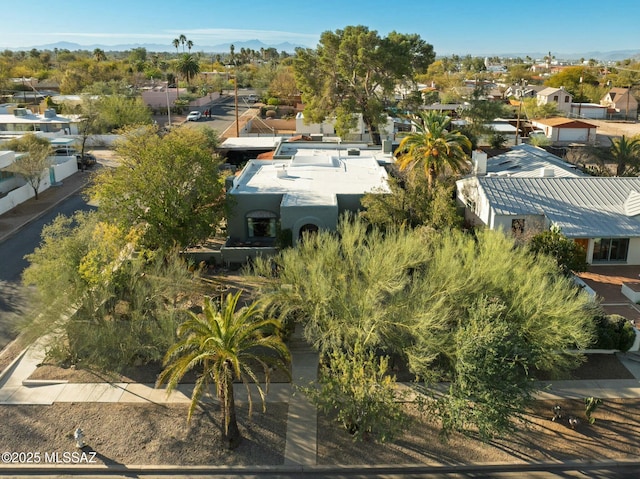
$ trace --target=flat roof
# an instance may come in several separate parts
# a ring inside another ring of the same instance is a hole
[[[240,137],[228,138],[220,145],[219,149],[234,150],[250,150],[254,149],[258,150],[271,149],[275,149],[280,142],[285,138],[281,136],[265,136],[261,137]]]

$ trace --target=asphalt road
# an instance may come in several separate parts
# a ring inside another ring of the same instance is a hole
[[[22,316],[28,311],[27,292],[21,284],[21,274],[28,264],[24,256],[34,251],[40,242],[40,236],[43,226],[52,222],[58,214],[69,216],[78,210],[88,211],[92,209],[78,192],[61,203],[57,207],[26,226],[21,230],[19,235],[12,236],[0,243],[0,258],[2,258],[2,266],[0,270],[0,350],[6,346],[17,334],[15,328]]]
[[[513,465],[475,466],[445,466],[439,467],[417,466],[384,466],[380,467],[336,466],[306,466],[272,467],[249,466],[233,468],[197,466],[191,467],[174,468],[170,466],[158,468],[114,465],[116,466],[82,472],[78,467],[61,467],[54,470],[43,468],[31,469],[28,475],[32,477],[47,478],[79,477],[86,478],[107,477],[116,478],[161,479],[169,477],[177,479],[218,479],[223,478],[246,479],[296,479],[300,478],[321,479],[465,479],[523,479],[595,478],[602,479],[637,479],[639,462],[628,463],[600,465],[586,463],[565,465],[561,464]],[[24,477],[25,470],[5,468],[0,470],[3,478]]]

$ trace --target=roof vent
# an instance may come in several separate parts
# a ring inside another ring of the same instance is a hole
[[[57,113],[55,109],[51,108],[44,110],[44,118],[55,118],[57,115]]]
[[[555,176],[555,172],[553,168],[548,168],[544,167],[540,169],[540,177],[553,177]]]
[[[28,115],[28,110],[25,108],[15,108],[13,112],[15,117],[23,117]]]
[[[360,150],[356,148],[349,148],[347,151],[347,155],[350,156],[360,156]]]

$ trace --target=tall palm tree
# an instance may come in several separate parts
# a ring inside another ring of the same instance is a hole
[[[402,139],[395,153],[400,156],[398,160],[398,165],[401,170],[411,171],[418,167],[423,169],[428,181],[429,188],[433,187],[439,175],[449,168],[454,172],[458,172],[464,169],[468,156],[467,151],[471,151],[471,143],[467,137],[458,131],[449,131],[450,118],[437,112],[432,111],[427,113],[420,113],[415,123],[416,131],[409,134]]]
[[[183,34],[182,33],[179,37],[179,40],[182,45],[183,49],[183,53],[184,51],[184,47],[187,40],[186,36]]]
[[[172,44],[176,49],[177,54],[179,52],[178,49],[180,44],[180,40],[181,39],[177,38],[172,41]]]
[[[106,60],[106,56],[104,51],[103,50],[99,48],[95,48],[93,51],[93,56],[97,63],[98,62]]]
[[[265,391],[268,389],[271,368],[275,367],[286,370],[290,358],[288,349],[278,334],[281,323],[277,320],[264,317],[262,308],[256,303],[237,309],[241,291],[226,297],[220,306],[211,298],[205,299],[203,315],[190,314],[190,318],[180,325],[177,331],[179,341],[168,350],[165,359],[165,368],[158,378],[158,385],[166,381],[168,392],[174,390],[184,375],[194,369],[199,372],[192,395],[188,416],[189,421],[202,394],[208,392],[210,382],[215,383],[222,414],[222,434],[225,445],[230,449],[235,448],[240,442],[241,438],[236,419],[233,382],[242,381],[249,392],[249,382],[256,383],[265,410]],[[265,389],[261,388],[255,369],[261,367],[265,376]],[[250,413],[252,405],[249,394]]]
[[[189,53],[190,52],[193,46],[193,41],[189,40],[186,43]]]
[[[193,55],[189,53],[185,53],[178,59],[177,68],[178,72],[180,72],[186,80],[189,85],[191,80],[200,72],[200,65],[198,59]]]
[[[612,144],[609,150],[609,155],[616,164],[616,176],[633,176],[637,175],[640,169],[640,137],[636,137],[629,139],[624,135],[620,138],[612,139]]]

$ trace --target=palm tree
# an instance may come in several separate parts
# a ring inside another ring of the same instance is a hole
[[[459,172],[464,168],[468,157],[467,153],[471,148],[471,143],[467,137],[458,131],[449,131],[450,117],[432,111],[427,113],[420,113],[416,125],[416,131],[409,134],[402,139],[395,154],[402,154],[398,160],[399,169],[412,171],[416,167],[423,168],[431,190],[438,176],[445,171],[448,166],[453,172]]]
[[[103,50],[99,48],[95,48],[93,51],[93,56],[97,63],[98,62],[106,60],[106,56],[104,51]]]
[[[179,42],[182,44],[183,50],[184,53],[184,46],[187,41],[186,35],[182,34],[179,36]]]
[[[189,53],[190,52],[193,46],[193,42],[190,40],[189,39],[186,43]]]
[[[172,45],[176,48],[176,52],[178,53],[178,49],[180,44],[180,40],[181,39],[177,38],[172,41]]]
[[[633,176],[637,175],[640,168],[640,137],[636,137],[629,139],[624,135],[620,138],[612,139],[612,144],[609,151],[609,155],[616,164],[616,176]]]
[[[185,78],[188,84],[190,84],[191,79],[195,77],[200,71],[200,66],[198,61],[196,57],[189,53],[185,53],[178,59],[177,69]]]
[[[189,422],[202,394],[208,392],[210,381],[215,383],[223,417],[221,422],[223,441],[229,449],[237,447],[241,439],[236,418],[233,384],[234,380],[241,380],[249,390],[249,382],[256,383],[265,410],[265,394],[269,384],[271,367],[287,370],[290,356],[288,349],[278,334],[281,324],[278,320],[265,318],[261,307],[256,303],[237,309],[241,291],[233,295],[229,293],[219,308],[214,298],[205,299],[203,315],[199,316],[190,312],[190,317],[178,327],[177,334],[180,340],[168,350],[164,361],[165,368],[158,378],[158,385],[166,381],[168,392],[174,390],[185,374],[194,369],[199,372],[192,395],[188,416]],[[265,391],[260,385],[254,369],[257,365],[261,367],[265,376]],[[249,395],[249,412],[251,413],[251,395]]]

